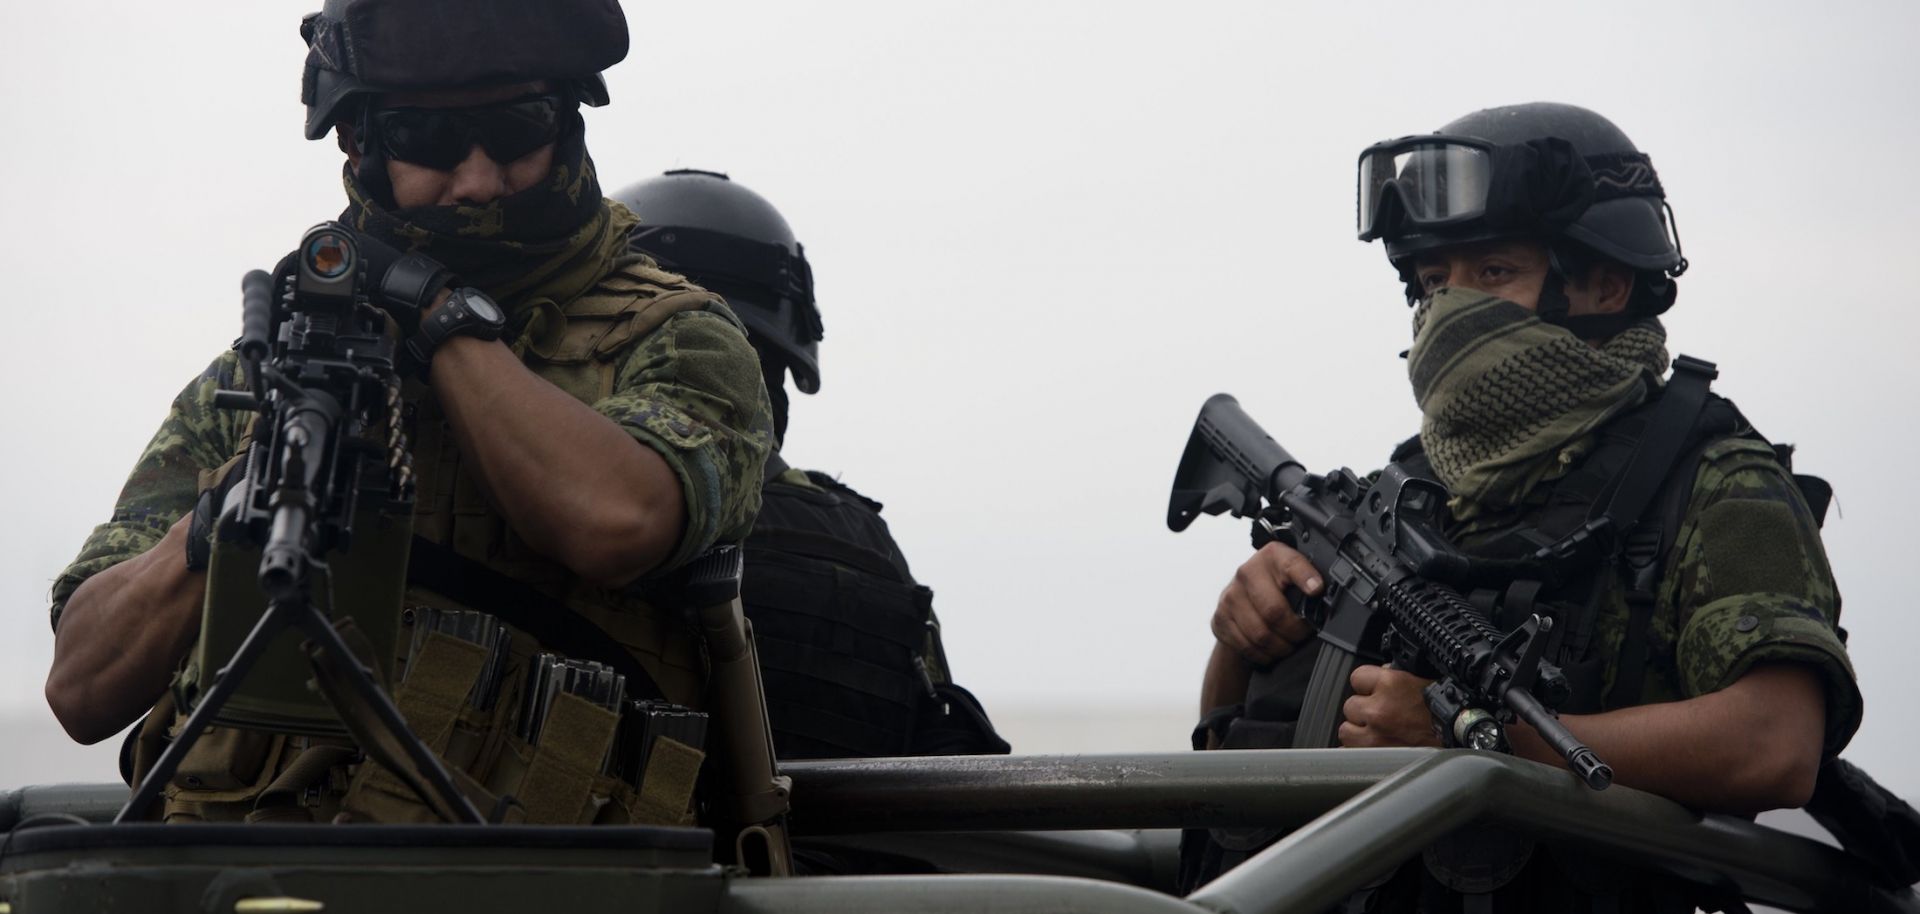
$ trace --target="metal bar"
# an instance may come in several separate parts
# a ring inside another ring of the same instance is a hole
[[[982,756],[782,762],[782,771],[795,779],[791,822],[795,835],[914,831],[977,831],[1289,825],[1304,823],[1431,753],[1428,749],[1383,749],[1375,750],[1232,750],[1180,753],[1071,756]]]
[[[967,911],[996,912],[1047,912],[1051,914],[1208,914],[1206,910],[1179,899],[1144,889],[1093,880],[1061,877],[948,875],[930,876],[821,877],[732,880],[720,909],[721,914],[864,914],[870,912],[909,914],[950,914]]]
[[[10,790],[0,790],[0,834],[9,831],[19,822],[39,816],[53,814],[74,816],[93,823],[109,823],[129,799],[129,789],[123,784],[84,784],[70,783],[27,787]]]
[[[875,854],[924,861],[942,873],[1049,875],[1096,879],[1176,894],[1180,832],[1173,830],[1085,830],[1077,831],[929,833],[894,833],[878,835],[818,836],[796,840],[796,850]]]
[[[1836,849],[1725,816],[1699,816],[1659,797],[1622,787],[1603,792],[1588,791],[1560,770],[1500,755],[1456,750],[1436,753],[1344,803],[1189,896],[1189,900],[1215,911],[1260,914],[1322,909],[1457,828],[1477,820],[1505,825],[1540,837],[1576,843],[1632,864],[1735,890],[1750,900],[1801,911],[1920,911],[1920,900],[1910,890],[1894,892],[1874,886],[1858,863]]]

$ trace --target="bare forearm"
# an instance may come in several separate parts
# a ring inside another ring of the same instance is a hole
[[[206,575],[187,571],[184,555],[190,520],[182,517],[151,550],[88,578],[70,597],[60,617],[53,662],[44,690],[50,707],[72,738],[89,745],[111,736],[146,712],[167,688],[172,673],[197,636]]]
[[[1599,714],[1562,716],[1567,727],[1614,768],[1617,783],[1652,792],[1700,809],[1740,814],[1803,805],[1811,791],[1821,752],[1824,722],[1823,696],[1818,681],[1804,667],[1781,665],[1756,668],[1726,689],[1684,701],[1639,706]],[[1553,765],[1564,763],[1529,726],[1515,725],[1510,732],[1516,754]]]
[[[431,382],[450,420],[463,455],[513,530],[535,548],[588,579],[611,586],[624,583],[664,562],[679,542],[686,510],[678,479],[664,460],[597,411],[529,372],[503,344],[456,337],[443,344],[433,357]]]

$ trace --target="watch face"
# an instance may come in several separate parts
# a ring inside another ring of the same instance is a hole
[[[499,324],[504,323],[505,315],[496,303],[484,294],[470,290],[463,295],[463,302],[475,317],[488,324]]]

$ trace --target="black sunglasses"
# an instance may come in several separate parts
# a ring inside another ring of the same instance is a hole
[[[439,170],[451,170],[467,158],[473,146],[478,145],[497,163],[511,163],[558,139],[573,108],[560,94],[528,96],[493,104],[463,108],[420,108],[404,107],[380,109],[371,113],[370,122],[387,157]]]

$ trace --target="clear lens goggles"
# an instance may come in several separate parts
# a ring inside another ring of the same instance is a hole
[[[1396,199],[1401,218],[1412,226],[1437,227],[1473,220],[1486,214],[1493,175],[1492,147],[1484,141],[1425,134],[1376,144],[1361,152],[1358,163],[1357,230],[1362,241],[1380,238],[1389,220],[1388,199]]]

